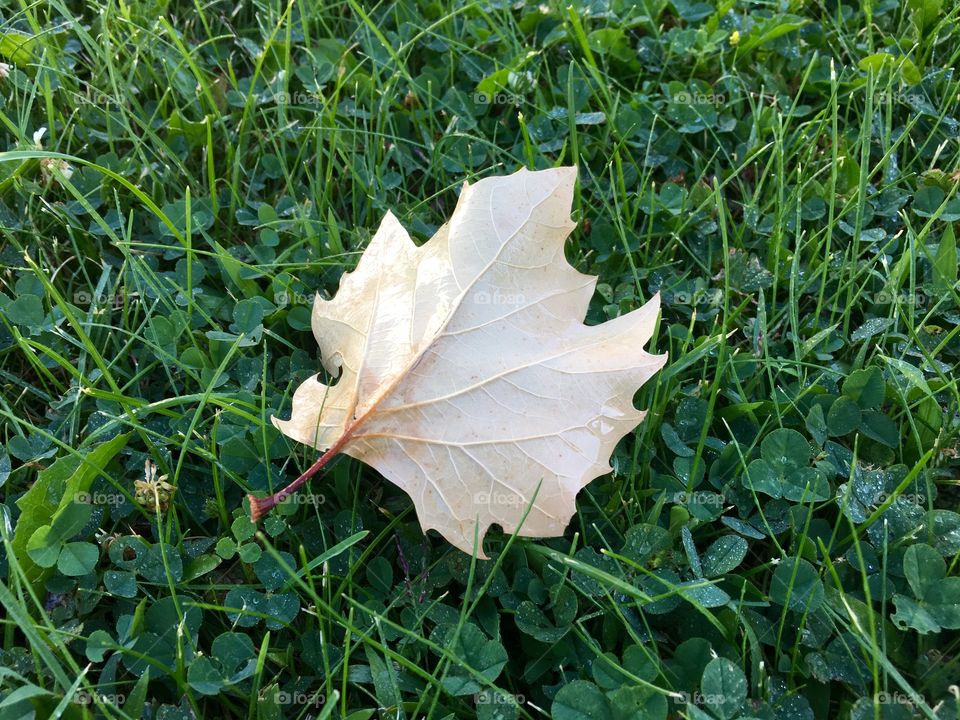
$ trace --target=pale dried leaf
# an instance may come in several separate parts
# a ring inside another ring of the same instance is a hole
[[[608,460],[617,442],[645,416],[632,405],[633,395],[667,360],[643,351],[658,316],[659,298],[628,314],[593,327],[583,323],[597,278],[577,272],[564,258],[564,241],[575,225],[569,217],[576,174],[574,167],[488,178],[464,187],[452,217],[428,242],[418,248],[391,212],[387,214],[354,271],[343,276],[336,296],[328,302],[317,297],[312,324],[326,370],[339,380],[328,387],[316,375],[296,389],[290,421],[272,420],[285,435],[324,451],[333,447],[371,466],[411,496],[423,531],[433,528],[468,554],[494,522],[508,533],[541,537],[561,535],[575,510],[575,495],[591,480],[610,471]],[[520,522],[535,494],[537,498],[521,527]]]

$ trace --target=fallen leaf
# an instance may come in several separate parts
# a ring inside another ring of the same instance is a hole
[[[325,370],[339,381],[328,386],[315,375],[295,390],[290,421],[272,420],[285,435],[326,452],[306,476],[340,451],[373,467],[412,498],[423,531],[434,528],[456,547],[485,559],[481,542],[491,523],[523,536],[548,537],[562,535],[575,509],[575,496],[589,481],[610,471],[609,458],[617,442],[639,424],[645,415],[633,407],[632,396],[667,360],[643,351],[658,317],[659,295],[633,312],[592,327],[583,323],[598,278],[579,273],[564,258],[564,241],[575,225],[569,218],[577,169],[568,167],[483,179],[472,185],[465,183],[452,218],[426,243],[418,248],[393,214],[388,212],[353,272],[344,274],[333,300],[316,299],[312,322]],[[270,499],[251,498],[251,513],[256,519],[303,482],[304,477]]]

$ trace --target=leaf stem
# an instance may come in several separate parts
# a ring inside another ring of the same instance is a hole
[[[250,517],[252,522],[258,522],[263,516],[296,491],[335,457],[340,451],[352,434],[348,432],[326,451],[306,470],[297,478],[281,490],[267,497],[257,498],[251,494],[247,495],[250,505]]]

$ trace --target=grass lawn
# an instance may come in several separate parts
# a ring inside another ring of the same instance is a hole
[[[866,3],[667,0],[559,2],[211,2],[38,0],[0,5],[0,718],[280,719],[339,718],[906,720],[960,718],[960,303],[956,230],[960,218],[960,4],[941,0]],[[648,351],[670,355],[667,364],[633,399],[649,415],[616,449],[609,473],[586,486],[564,537],[532,540],[490,530],[480,561],[421,529],[409,497],[370,467],[344,456],[255,526],[245,496],[280,490],[317,459],[317,452],[280,434],[269,418],[289,416],[293,390],[322,367],[309,322],[313,295],[333,296],[389,209],[421,244],[451,215],[463,181],[563,165],[579,168],[567,260],[600,280],[586,322],[618,318],[660,293],[663,312]]]

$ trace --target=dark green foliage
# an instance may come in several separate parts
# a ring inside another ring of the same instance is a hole
[[[0,510],[1,718],[493,718],[763,720],[956,718],[960,612],[958,474],[960,320],[955,223],[959,221],[958,7],[938,0],[868,3],[650,2],[297,4],[62,3],[57,0],[4,8],[0,30]],[[407,496],[368,468],[344,457],[255,527],[246,517],[245,494],[280,489],[315,459],[276,432],[268,418],[287,414],[292,388],[321,369],[309,319],[313,294],[332,295],[389,208],[420,242],[447,220],[465,179],[572,163],[580,171],[568,259],[599,280],[588,323],[628,313],[659,291],[664,311],[651,352],[669,352],[670,363],[635,399],[650,414],[610,460],[615,471],[584,489],[566,538],[543,540],[488,535],[489,561],[477,562],[419,530]]]

